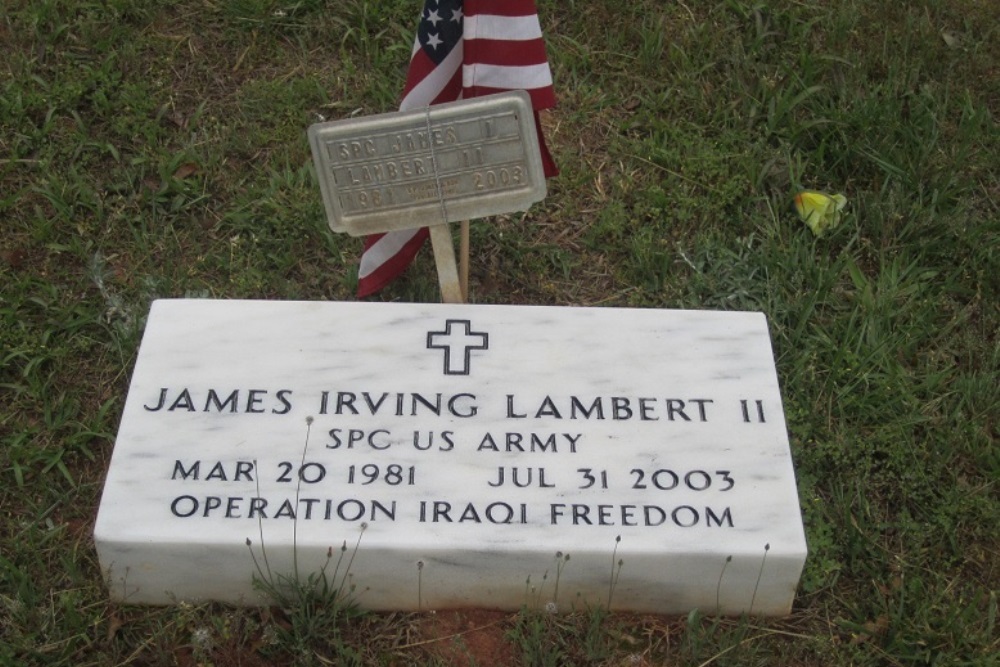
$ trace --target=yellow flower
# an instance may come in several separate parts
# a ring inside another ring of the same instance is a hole
[[[842,194],[829,195],[820,192],[810,191],[802,191],[795,195],[794,202],[795,208],[799,216],[810,228],[816,236],[821,236],[826,230],[831,229],[839,223],[841,216],[840,211],[845,207],[847,200]]]

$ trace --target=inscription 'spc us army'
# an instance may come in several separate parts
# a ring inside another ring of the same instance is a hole
[[[420,109],[316,124],[309,128],[309,139],[330,229],[355,236],[436,225],[527,209],[530,205],[545,198],[546,188],[530,98],[523,90],[448,103]]]

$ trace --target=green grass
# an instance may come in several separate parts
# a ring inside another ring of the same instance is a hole
[[[767,313],[774,342],[810,552],[792,617],[780,620],[638,617],[585,609],[556,617],[530,607],[490,623],[500,653],[477,650],[473,634],[437,637],[432,614],[371,614],[355,617],[312,596],[258,611],[211,605],[151,609],[110,603],[92,546],[92,525],[146,311],[152,298],[176,296],[352,300],[360,242],[327,231],[304,132],[313,121],[393,110],[401,90],[419,2],[298,2],[13,1],[0,9],[0,335],[0,665],[451,664],[449,644],[474,665],[504,655],[517,664],[866,665],[998,665],[1000,569],[1000,277],[1000,5],[979,0],[676,3],[542,0],[540,8],[561,105],[543,120],[562,174],[549,183],[549,197],[527,213],[473,224],[472,291],[473,302],[757,310]],[[799,187],[844,193],[849,201],[841,226],[819,240],[795,217],[790,200]],[[439,296],[428,250],[379,300],[435,301]]]

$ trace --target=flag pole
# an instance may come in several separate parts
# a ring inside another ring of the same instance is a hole
[[[429,231],[438,274],[443,303],[464,303],[463,294],[455,259],[454,244],[450,227],[447,223],[429,226]]]
[[[460,270],[459,277],[463,301],[467,304],[469,295],[469,273],[470,239],[470,220],[462,220],[460,224]]]

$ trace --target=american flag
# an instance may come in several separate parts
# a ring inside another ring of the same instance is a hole
[[[526,90],[531,98],[537,127],[538,111],[555,106],[555,95],[534,0],[426,0],[414,45],[400,109],[405,111],[454,100],[513,90]],[[364,297],[378,291],[408,267],[428,236],[428,229],[398,231],[366,237],[360,266],[357,296]],[[538,133],[545,176],[555,176],[558,172],[546,147],[538,125]]]

